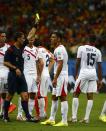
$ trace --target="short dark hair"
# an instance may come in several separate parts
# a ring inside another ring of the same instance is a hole
[[[25,34],[22,32],[16,32],[14,36],[14,40],[17,41],[17,39],[21,37],[21,36]]]
[[[54,30],[51,34],[51,35],[54,34],[59,38],[62,39],[63,37],[61,32],[57,30]]]

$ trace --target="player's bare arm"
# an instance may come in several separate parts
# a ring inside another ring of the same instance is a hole
[[[50,62],[48,67],[49,71],[50,73],[51,71],[51,70],[54,64],[55,60],[54,61],[54,56],[51,52]]]
[[[79,58],[77,58],[76,62],[76,66],[75,75],[75,79],[79,78],[78,77],[78,72],[80,65],[80,63],[81,59]]]
[[[34,25],[34,27],[32,27],[32,28],[29,32],[27,38],[28,39],[32,38],[32,36],[33,38],[37,30],[38,25],[40,20],[39,15],[40,14],[36,13]]]
[[[98,88],[100,89],[102,86],[102,69],[101,62],[98,62]]]
[[[36,79],[37,85],[40,81],[42,72],[43,71],[44,63],[42,59],[41,57],[40,60],[39,58],[36,64],[37,72],[37,81]]]

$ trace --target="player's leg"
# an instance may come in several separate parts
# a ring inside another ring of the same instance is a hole
[[[32,117],[34,106],[35,102],[35,98],[36,94],[32,92],[30,92],[29,95],[29,100],[28,102],[29,112]]]
[[[4,114],[3,118],[5,122],[8,122],[9,121],[8,112],[10,104],[10,102],[12,99],[14,94],[12,94],[8,93],[4,102]]]
[[[21,104],[23,109],[25,113],[26,118],[29,119],[31,118],[31,115],[29,114],[28,105],[28,93],[26,92],[22,92],[20,93],[21,99]]]
[[[1,105],[0,114],[0,118],[4,117],[3,116],[3,112],[4,102],[6,97],[6,93],[1,93]]]
[[[56,89],[57,87],[57,92],[56,96],[59,96],[61,101],[61,110],[62,118],[61,122],[60,122],[53,126],[68,126],[67,120],[68,110],[67,94],[67,90],[68,80],[68,76],[65,75],[58,78]]]
[[[53,89],[52,100],[51,110],[49,119],[43,122],[41,122],[41,124],[54,125],[55,125],[55,118],[58,107],[58,97],[57,99],[56,95],[53,95],[56,89]]]
[[[38,87],[38,91],[37,96],[38,100],[39,112],[39,118],[43,118],[44,116],[44,108],[45,104],[44,97],[41,96],[41,84],[39,84]]]
[[[46,118],[45,105],[47,105],[47,102],[46,104],[47,101],[45,101],[47,96],[48,88],[49,84],[48,86],[48,82],[50,78],[51,77],[45,76],[43,76],[41,80],[41,82],[39,90],[40,93],[37,94],[39,94],[38,97],[39,106],[40,116],[41,119]]]
[[[35,83],[36,79],[35,76],[37,75],[29,74],[31,75],[27,74],[25,76],[28,88],[28,93],[29,97],[28,106],[30,115],[32,116],[32,114],[34,107],[34,103],[37,90],[36,81]]]
[[[80,122],[85,123],[87,123],[85,124],[89,123],[89,119],[91,111],[93,104],[93,93],[87,93],[87,100],[88,98],[86,109],[84,120],[83,118]]]
[[[87,95],[87,99],[88,99],[86,108],[85,117],[84,116],[85,123],[89,123],[90,114],[93,106],[93,93],[96,93],[97,91],[97,84],[96,80],[91,80],[93,81],[89,81],[88,84]]]
[[[15,118],[19,121],[24,121],[25,119],[22,114],[23,112],[22,106],[21,103],[21,97],[19,97],[18,102],[18,111],[17,118]]]
[[[8,112],[10,104],[10,102],[12,99],[16,89],[16,76],[11,72],[9,72],[8,77],[8,91],[4,104],[4,114],[3,118],[4,116],[4,121],[7,121],[5,122],[9,121]]]
[[[18,92],[20,94],[21,98],[21,102],[23,110],[24,110],[27,121],[31,122],[35,122],[39,121],[37,120],[30,115],[28,107],[28,94],[27,90],[28,90],[26,81],[24,75],[25,74],[21,75],[21,78],[19,78],[21,82],[19,83],[21,83],[20,88],[17,89],[19,89]]]
[[[80,83],[81,85],[80,80],[77,80],[75,84],[73,96],[72,103],[72,117],[68,120],[72,122],[77,122],[77,113],[79,105],[79,96],[81,91],[80,88]]]
[[[40,114],[39,110],[38,97],[36,94],[35,100],[35,104],[34,104],[36,112],[36,118],[39,118],[39,114]]]

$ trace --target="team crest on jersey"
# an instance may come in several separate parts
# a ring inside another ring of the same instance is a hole
[[[61,52],[58,52],[58,55],[61,55]]]

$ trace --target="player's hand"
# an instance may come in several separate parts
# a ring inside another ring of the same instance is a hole
[[[41,78],[38,76],[37,75],[36,81],[37,85],[41,82]]]
[[[97,82],[98,89],[101,89],[103,85],[103,82],[99,80]]]
[[[16,70],[16,74],[17,76],[21,76],[22,73],[21,73],[20,69],[17,68]]]
[[[52,82],[54,88],[56,88],[57,83],[57,79],[55,77]]]
[[[79,79],[78,78],[78,75],[76,75],[75,80]]]

